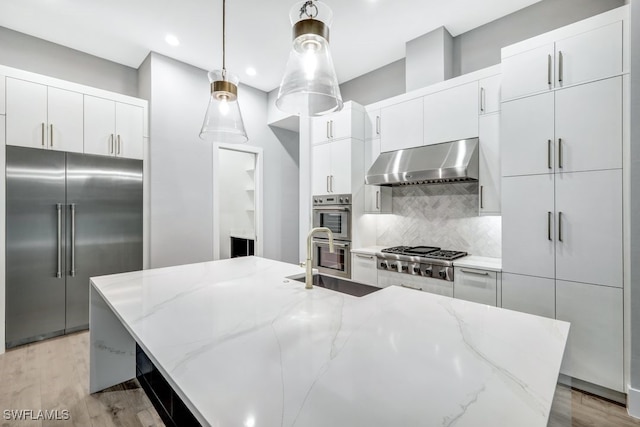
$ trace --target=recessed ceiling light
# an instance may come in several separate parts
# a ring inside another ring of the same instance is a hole
[[[252,67],[248,67],[246,70],[246,74],[250,76],[255,76],[257,73],[256,69]]]
[[[169,34],[167,34],[165,38],[165,40],[169,45],[174,46],[178,46],[180,43],[178,39],[175,35]]]

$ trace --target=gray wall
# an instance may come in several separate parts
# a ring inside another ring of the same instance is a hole
[[[453,77],[457,76],[500,63],[502,47],[506,46],[623,5],[626,0],[544,0],[540,2],[453,38]],[[365,105],[405,93],[405,60],[400,60],[341,84],[341,90],[344,101],[352,100]]]
[[[132,68],[50,42],[5,28],[0,26],[0,64],[81,84],[131,96],[137,96],[137,70]]]
[[[140,70],[141,94],[150,93],[150,151],[151,197],[150,264],[152,268],[211,260],[213,256],[213,195],[212,144],[203,141],[198,137],[209,96],[209,85],[206,71],[152,52]],[[264,257],[297,263],[298,227],[298,135],[292,132],[272,129],[267,125],[267,93],[241,84],[238,97],[250,144],[264,149]]]
[[[630,285],[631,309],[631,386],[640,391],[640,265],[638,261],[640,257],[640,119],[640,69],[640,25],[631,25],[631,117],[636,119],[631,119],[631,145],[630,190],[631,194],[630,201],[631,223],[630,227],[631,245],[631,281]],[[640,0],[631,0],[631,22],[640,23]]]

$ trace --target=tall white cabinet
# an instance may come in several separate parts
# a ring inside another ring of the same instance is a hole
[[[623,123],[623,63],[625,7],[503,49],[503,96],[501,126],[503,244],[503,307],[524,311],[571,322],[571,331],[561,373],[591,384],[624,393],[623,332],[623,134],[628,123]]]

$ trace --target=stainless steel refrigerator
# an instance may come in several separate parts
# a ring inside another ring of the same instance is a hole
[[[126,159],[6,146],[6,346],[11,347],[88,328],[89,277],[142,269],[143,187],[142,161]]]

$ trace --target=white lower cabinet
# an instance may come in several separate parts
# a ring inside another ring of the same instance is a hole
[[[507,273],[502,272],[502,307],[508,309],[551,318],[555,318],[556,295],[555,288],[555,280],[551,279]]]
[[[623,355],[623,289],[558,280],[556,284],[557,300],[557,319],[571,322],[569,337],[561,370],[563,374],[617,391],[624,392]]]
[[[391,285],[400,286],[405,288],[417,290],[450,297],[453,297],[453,282],[425,277],[421,276],[394,272],[383,270],[379,270],[378,275],[378,286],[383,288]]]
[[[357,282],[374,286],[378,286],[377,267],[377,259],[375,255],[355,253],[352,253],[351,274],[351,280]]]
[[[497,272],[464,267],[455,267],[454,272],[454,283],[453,294],[454,298],[495,306],[497,305],[497,295],[499,275]]]

